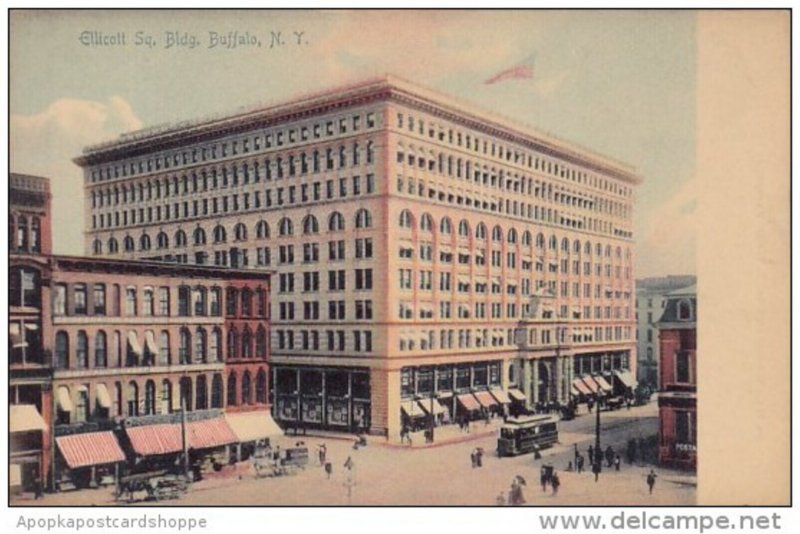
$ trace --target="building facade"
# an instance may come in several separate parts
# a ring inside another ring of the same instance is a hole
[[[636,309],[637,331],[636,336],[638,361],[637,368],[638,374],[637,379],[641,384],[646,385],[654,390],[658,389],[660,382],[658,373],[660,357],[657,323],[663,313],[668,293],[683,288],[694,285],[697,277],[690,275],[673,275],[664,277],[655,277],[636,280]]]
[[[660,431],[659,462],[664,465],[681,468],[696,469],[697,463],[697,311],[696,285],[671,292],[667,295],[663,314],[657,324],[659,335],[661,376],[659,399]]]
[[[87,255],[276,269],[276,283],[272,301],[272,392],[275,417],[286,424],[397,435],[421,399],[437,398],[432,410],[453,419],[506,400],[510,390],[527,404],[564,402],[581,393],[572,386],[580,376],[635,369],[632,207],[639,178],[632,168],[392,77],[386,77],[222,118],[134,132],[112,142],[88,148],[74,161],[84,169]]]
[[[9,339],[8,353],[10,422],[11,443],[10,448],[10,476],[12,489],[32,491],[37,486],[45,488],[52,468],[51,461],[53,441],[49,423],[52,418],[52,355],[45,342],[49,334],[49,300],[42,297],[43,288],[48,284],[50,273],[48,257],[51,252],[51,194],[48,180],[41,177],[12,173],[9,177]]]

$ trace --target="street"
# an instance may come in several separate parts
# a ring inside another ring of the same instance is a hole
[[[573,420],[560,423],[560,444],[543,452],[542,460],[535,460],[532,454],[500,459],[495,455],[496,437],[486,437],[428,448],[406,448],[385,445],[374,437],[366,448],[352,450],[352,441],[301,437],[309,448],[311,460],[307,468],[292,476],[257,479],[246,465],[237,475],[227,479],[204,480],[194,484],[186,495],[177,500],[141,504],[206,506],[219,505],[494,505],[500,492],[507,496],[512,479],[519,474],[527,481],[523,494],[527,504],[537,506],[568,505],[691,505],[695,503],[696,487],[694,475],[656,468],[658,477],[653,494],[649,495],[645,477],[652,466],[648,464],[627,465],[624,458],[625,445],[629,438],[645,438],[658,433],[657,405],[653,402],[646,406],[602,413],[601,438],[603,450],[609,443],[623,458],[620,472],[604,467],[597,483],[590,472],[579,473],[565,472],[576,442],[584,457],[590,443],[594,442],[594,414],[580,416]],[[40,501],[25,500],[11,502],[22,505],[115,505],[111,488],[48,495]],[[539,485],[539,468],[544,463],[554,465],[562,482],[557,496],[549,486],[544,493]],[[330,481],[317,461],[316,448],[322,442],[327,444],[329,460],[334,464]],[[470,453],[476,446],[486,449],[482,468],[471,468]],[[349,471],[343,466],[349,456],[355,466]],[[292,445],[296,438],[284,437],[285,445]],[[483,423],[477,423],[473,428],[482,430]]]

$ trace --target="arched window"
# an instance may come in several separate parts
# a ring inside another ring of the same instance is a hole
[[[57,369],[69,369],[69,359],[70,355],[69,350],[69,337],[67,333],[63,331],[59,331],[56,335],[55,342],[55,364]]]
[[[141,235],[140,240],[140,250],[150,250],[151,248],[151,240],[148,234],[145,233]]]
[[[242,383],[242,387],[241,391],[242,395],[242,405],[248,405],[252,404],[251,378],[249,371],[245,371],[243,374]]]
[[[452,224],[449,218],[448,217],[444,217],[441,221],[440,226],[440,232],[445,235],[449,235],[452,234]]]
[[[227,238],[225,228],[221,225],[216,225],[213,231],[214,243],[221,243],[225,242]]]
[[[463,218],[459,223],[459,228],[458,233],[459,237],[464,238],[469,238],[470,234],[470,230],[469,223]]]
[[[107,244],[108,252],[111,253],[118,253],[119,249],[119,245],[117,239],[111,236],[108,240]]]
[[[124,248],[125,252],[133,252],[135,249],[135,244],[134,239],[130,236],[126,236],[124,239]]]
[[[252,337],[252,333],[249,327],[245,326],[242,336],[242,357],[247,359],[252,358],[253,354]]]
[[[256,225],[256,235],[257,239],[262,239],[269,238],[270,235],[268,223],[264,220],[260,220]]]
[[[237,397],[237,381],[235,373],[231,373],[228,377],[227,392],[227,406],[236,406],[238,398]]]
[[[222,362],[222,333],[220,327],[215,327],[211,334],[209,341],[209,350],[208,352],[209,360],[215,362]]]
[[[104,368],[108,366],[107,355],[107,338],[106,334],[102,329],[96,333],[94,345],[95,361],[94,366],[100,368]]]
[[[244,317],[252,317],[253,294],[252,290],[249,288],[244,288],[241,293],[241,315]]]
[[[182,377],[179,382],[180,396],[182,406],[184,406],[186,411],[192,411],[193,391],[192,379],[189,377]]]
[[[182,328],[180,332],[179,359],[179,363],[184,365],[191,363],[191,334],[187,328]]]
[[[171,413],[172,409],[172,383],[166,379],[162,381],[161,406],[161,414],[167,414]]]
[[[17,223],[17,249],[21,251],[27,251],[29,246],[27,218],[24,216],[19,216]]]
[[[169,247],[169,239],[166,233],[162,231],[157,234],[157,248],[160,249],[165,249]]]
[[[223,381],[222,376],[219,372],[213,375],[212,382],[211,407],[213,409],[223,407]]]
[[[145,385],[144,413],[144,415],[155,415],[156,411],[156,389],[155,382],[151,380],[148,380]]]
[[[134,417],[139,415],[139,394],[137,382],[131,381],[128,386],[127,405],[127,415],[130,417]]]
[[[204,328],[198,327],[195,334],[195,342],[194,361],[198,363],[203,363],[207,361],[206,357],[207,357],[206,349],[207,347],[207,341],[206,332]]]
[[[260,324],[257,330],[256,335],[256,357],[262,359],[267,357],[267,338],[266,331],[263,325]]]
[[[507,241],[507,242],[511,244],[516,244],[517,242],[517,237],[518,235],[516,229],[512,228],[508,230]]]
[[[563,237],[561,243],[561,248],[562,252],[569,252],[570,249],[569,244],[569,240],[565,237]]]
[[[161,366],[171,365],[170,343],[169,332],[164,330],[160,332],[159,343],[159,362]]]
[[[93,254],[98,255],[102,254],[102,243],[99,239],[95,239],[93,242],[92,249],[93,247]]]
[[[180,229],[175,232],[175,239],[174,239],[176,247],[185,247],[187,244],[187,238],[186,233]]]
[[[492,237],[493,242],[498,243],[502,242],[503,238],[503,234],[502,230],[499,225],[493,226]]]
[[[532,235],[530,231],[526,230],[523,234],[522,239],[522,245],[525,246],[530,246],[532,241]]]
[[[256,403],[261,404],[267,404],[267,379],[265,370],[262,367],[258,372],[256,378]]]
[[[227,349],[227,359],[236,358],[238,357],[238,333],[235,328],[231,328],[228,332]]]
[[[433,219],[430,214],[424,213],[421,218],[421,223],[420,227],[422,231],[427,232],[432,232],[434,227]]]
[[[485,241],[487,236],[487,229],[485,224],[481,222],[477,225],[476,230],[476,239]]]
[[[557,239],[555,235],[550,236],[549,245],[549,249],[552,250],[557,250],[558,246],[558,244]]]
[[[246,226],[242,223],[237,223],[234,228],[234,232],[235,240],[242,241],[247,239],[247,231]]]
[[[678,302],[677,311],[678,319],[682,321],[691,321],[693,317],[693,313],[692,306],[690,301],[686,299],[683,299]]]
[[[288,236],[293,235],[293,225],[290,219],[284,216],[279,222],[279,236]]]
[[[328,227],[329,231],[334,232],[343,231],[345,228],[345,221],[343,216],[339,211],[335,211],[329,216],[328,223]]]
[[[193,240],[195,245],[202,245],[206,244],[207,240],[205,230],[201,227],[197,227],[193,233]]]
[[[538,233],[536,239],[536,248],[544,250],[545,246],[545,238],[543,234],[542,233]]]
[[[573,252],[577,254],[579,254],[581,251],[581,244],[579,240],[575,239],[573,242]]]
[[[355,224],[356,228],[372,228],[372,215],[367,209],[361,209],[356,212],[355,220]]]
[[[584,252],[585,254],[590,256],[592,253],[592,247],[590,242],[588,240],[584,245]]]
[[[399,220],[399,224],[401,228],[413,228],[414,223],[413,220],[413,216],[410,210],[405,209],[401,212]]]
[[[208,409],[208,396],[206,376],[205,375],[201,375],[197,377],[196,384],[196,410],[203,410]]]
[[[317,218],[313,215],[307,215],[303,220],[303,235],[317,234],[319,231],[319,226]]]
[[[88,337],[85,331],[81,330],[77,334],[76,353],[76,365],[78,369],[84,369],[88,368]]]

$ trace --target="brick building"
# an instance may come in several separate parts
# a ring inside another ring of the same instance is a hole
[[[697,332],[697,308],[696,285],[671,292],[667,296],[663,314],[657,324],[659,330],[660,362],[659,412],[660,416],[660,436],[659,461],[664,465],[683,468],[696,469],[697,461],[697,358],[696,350]]]
[[[633,213],[634,190],[641,180],[631,167],[390,76],[228,116],[123,134],[118,140],[87,148],[75,161],[85,170],[86,252],[99,257],[166,260],[178,263],[273,267],[277,272],[272,304],[272,388],[275,416],[285,424],[341,430],[367,429],[396,436],[403,425],[432,407],[438,419],[454,419],[516,399],[527,404],[565,402],[598,388],[598,380],[635,373]]]

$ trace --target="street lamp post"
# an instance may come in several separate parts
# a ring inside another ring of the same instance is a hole
[[[435,394],[433,390],[431,390],[430,397],[430,408],[429,412],[430,418],[430,442],[433,443],[434,441],[435,416],[434,413],[434,398]]]
[[[602,458],[600,436],[600,394],[598,389],[596,396],[596,416],[595,439],[595,445],[594,458],[592,458],[593,464],[597,463],[597,467],[593,466],[593,469],[597,469],[599,473],[602,469]],[[599,457],[600,461],[596,461]]]

